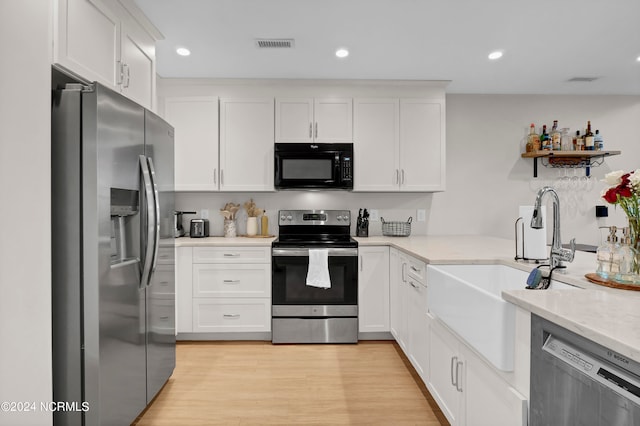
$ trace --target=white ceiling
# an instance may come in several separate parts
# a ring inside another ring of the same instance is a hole
[[[362,79],[423,80],[450,80],[447,93],[597,94],[640,95],[640,0],[539,0],[535,2],[517,0],[140,0],[135,2],[165,38],[157,43],[157,73],[163,77],[228,78]],[[254,42],[255,38],[294,38],[296,47],[290,49],[257,49]],[[333,53],[340,46],[349,47],[350,57],[340,60]],[[496,61],[487,60],[487,55],[493,50],[504,50],[504,56]],[[193,52],[189,57],[179,57],[174,50],[182,45]],[[573,77],[599,77],[593,82],[566,82]]]

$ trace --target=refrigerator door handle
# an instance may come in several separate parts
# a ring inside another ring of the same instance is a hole
[[[146,232],[144,235],[142,243],[145,245],[144,252],[144,259],[141,273],[140,288],[147,287],[150,281],[153,259],[153,254],[151,250],[154,244],[155,224],[155,205],[150,172],[145,155],[139,155],[139,164],[141,169],[143,189],[145,194],[146,204]]]
[[[154,200],[154,221],[154,238],[153,259],[152,263],[151,272],[155,271],[157,260],[159,248],[160,230],[160,215],[159,194],[157,185],[156,178],[155,170],[153,161],[151,157],[147,157],[147,160],[151,178],[151,183],[153,192]],[[149,282],[150,285],[150,279]]]

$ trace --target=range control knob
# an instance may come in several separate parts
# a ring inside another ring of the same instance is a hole
[[[283,215],[281,217],[280,215],[280,220],[283,221],[287,218]]]
[[[289,215],[285,218],[289,221],[290,221],[294,218],[290,215]]]
[[[343,217],[339,215],[339,216],[336,217],[337,220],[340,221],[344,218]]]

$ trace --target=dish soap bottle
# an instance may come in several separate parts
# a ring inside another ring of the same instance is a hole
[[[633,268],[636,255],[636,250],[631,245],[630,229],[626,226],[623,230],[623,238],[619,249],[618,250],[618,257],[620,262],[618,271],[614,277],[615,281],[623,283],[634,283],[635,279],[635,275],[633,272]]]
[[[620,247],[617,236],[617,226],[609,226],[609,235],[606,242],[597,249],[597,268],[596,273],[602,278],[606,280],[614,277],[619,270],[619,260],[617,265],[613,264],[615,263],[614,258],[618,260],[618,255],[616,252]]]

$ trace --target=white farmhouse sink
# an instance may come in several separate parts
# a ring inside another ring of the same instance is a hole
[[[512,371],[514,364],[515,338],[515,306],[501,298],[502,290],[525,289],[529,273],[518,269],[503,265],[427,265],[428,307],[431,312],[447,325],[496,367],[503,371]],[[549,289],[578,289],[573,286],[552,280]]]

